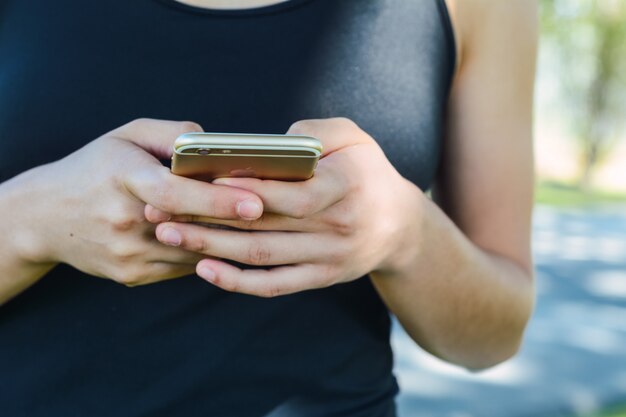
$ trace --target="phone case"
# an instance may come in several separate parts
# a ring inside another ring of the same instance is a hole
[[[316,139],[308,136],[292,135],[242,134],[216,133],[189,133],[180,136],[175,142],[171,169],[174,174],[206,181],[222,177],[249,177],[290,181],[306,180],[312,177],[322,151],[321,143]]]

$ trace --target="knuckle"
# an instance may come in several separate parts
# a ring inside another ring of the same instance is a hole
[[[143,223],[143,217],[129,215],[125,213],[121,213],[120,215],[112,215],[109,220],[110,227],[117,232],[126,232],[130,231],[134,229],[138,226]]]
[[[208,241],[202,237],[195,237],[182,242],[182,245],[186,248],[191,251],[205,254],[209,254],[210,248]]]
[[[258,240],[253,240],[248,247],[248,251],[246,260],[248,264],[260,266],[263,265],[268,265],[271,261],[272,256],[270,250],[262,245]]]
[[[209,198],[206,203],[207,210],[212,217],[223,218],[237,218],[236,201],[238,200],[234,197],[228,198]]]
[[[221,288],[227,291],[232,292],[240,292],[240,285],[237,279],[230,279],[228,280],[220,280],[215,282],[219,282]]]
[[[296,201],[293,206],[291,216],[297,219],[303,219],[313,214],[315,210],[316,204],[316,200],[312,197],[308,195],[303,196]]]
[[[349,236],[353,234],[358,227],[357,215],[354,211],[347,208],[339,208],[333,211],[332,215],[327,216],[325,220],[330,227],[333,231],[341,236]]]
[[[133,261],[139,256],[141,252],[133,245],[123,241],[121,242],[117,242],[109,246],[109,250],[114,258],[115,262],[120,265],[126,265]]]
[[[281,288],[275,285],[270,284],[262,289],[260,293],[260,295],[264,298],[273,298],[279,296],[283,294],[283,292]]]
[[[331,119],[332,122],[335,123],[340,126],[346,128],[354,128],[359,126],[353,120],[346,117],[336,117]]]
[[[332,265],[338,265],[344,263],[352,257],[353,253],[352,248],[349,242],[345,241],[341,241],[340,243],[334,246],[332,251],[328,254],[326,258],[328,263]]]
[[[128,127],[140,127],[146,125],[149,121],[151,119],[145,118],[137,118],[132,120],[125,125]]]
[[[128,191],[131,189],[140,189],[145,188],[154,182],[151,177],[151,172],[144,167],[139,167],[127,170],[119,170],[113,173],[110,180],[120,189]]]
[[[141,284],[137,281],[133,280],[133,278],[128,277],[124,277],[121,281],[117,281],[121,284],[127,287],[132,288],[140,285]]]
[[[173,183],[174,179],[167,167],[151,168],[142,168],[134,170],[124,178],[119,180],[123,184],[128,184],[131,189],[139,190],[143,190],[148,204],[152,205],[156,209],[170,213],[175,204],[175,187]]]
[[[184,122],[180,122],[180,127],[182,132],[202,132],[203,130],[202,126],[199,124],[195,122],[191,121],[182,121]]]
[[[112,278],[117,282],[128,287],[135,287],[144,284],[147,279],[145,271],[141,271],[136,268],[131,268],[125,267],[123,268],[119,268],[112,274]]]
[[[149,269],[147,265],[141,265],[141,267],[136,267],[131,270],[128,277],[130,280],[133,286],[143,285],[149,282],[153,275]]]
[[[127,123],[109,132],[112,136],[127,137],[132,134],[132,132],[140,131],[148,127],[153,120],[148,118],[137,118],[127,122]]]
[[[149,118],[137,118],[130,121],[118,129],[126,132],[131,132],[138,131],[142,130],[148,127],[153,120]]]
[[[288,131],[291,134],[310,134],[314,130],[313,127],[316,121],[312,120],[300,120],[293,123],[290,127]]]
[[[320,272],[319,281],[322,287],[327,287],[331,286],[335,284],[337,275],[336,268],[331,264],[327,264],[322,267]]]
[[[134,275],[130,274],[132,275],[127,275],[121,283],[127,287],[131,288],[134,287],[140,286],[145,284],[144,279],[145,281],[145,277],[142,275]]]

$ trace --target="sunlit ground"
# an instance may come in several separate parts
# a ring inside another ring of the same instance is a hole
[[[482,373],[474,374],[446,364],[420,351],[397,324],[392,337],[396,358],[396,372],[402,391],[398,401],[400,417],[504,417],[527,417],[589,416],[626,402],[626,205],[611,205],[604,208],[588,209],[537,207],[534,220],[534,251],[537,274],[538,299],[535,314],[528,328],[523,349],[515,359]]]

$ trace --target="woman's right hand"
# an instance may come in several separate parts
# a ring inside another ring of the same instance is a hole
[[[174,175],[158,161],[171,157],[174,140],[182,133],[202,130],[196,123],[143,119],[131,122],[102,136],[61,160],[28,171],[5,184],[13,196],[14,224],[18,225],[15,242],[22,257],[32,264],[66,263],[88,274],[108,278],[128,286],[142,285],[193,273],[201,256],[179,248],[164,246],[155,239],[155,226],[145,220],[144,209],[146,203],[168,213],[215,217],[223,219],[256,219],[262,215],[262,202],[255,194],[239,189],[202,182]]]

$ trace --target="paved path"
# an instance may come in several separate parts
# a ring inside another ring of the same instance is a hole
[[[593,211],[565,211],[540,206],[535,213],[533,246],[537,271],[538,301],[534,316],[527,330],[524,347],[515,359],[482,373],[474,374],[446,364],[421,351],[396,324],[391,341],[396,354],[396,372],[402,391],[398,399],[399,417],[549,417],[586,415],[609,405],[626,404],[626,207],[605,208]]]

